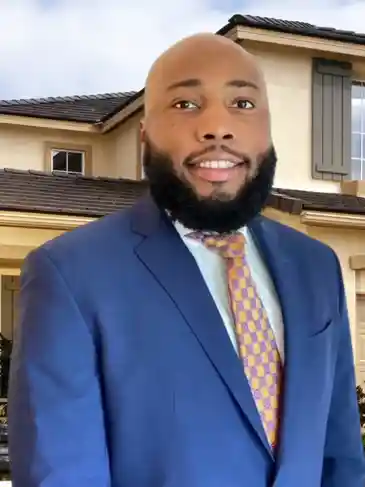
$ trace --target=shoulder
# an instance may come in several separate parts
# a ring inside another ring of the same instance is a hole
[[[61,235],[45,243],[36,249],[28,256],[28,260],[32,258],[36,260],[46,255],[57,267],[72,272],[83,271],[85,267],[96,268],[94,267],[105,266],[118,255],[123,258],[124,255],[127,259],[127,254],[132,252],[134,245],[134,240],[139,237],[132,232],[130,223],[131,213],[130,209],[125,209],[95,220],[70,231],[67,231]]]
[[[292,227],[270,219],[265,217],[260,217],[259,225],[264,229],[265,233],[279,251],[288,258],[288,260],[300,268],[304,271],[314,274],[325,275],[339,276],[341,273],[339,260],[334,250],[327,244]]]
[[[292,250],[308,251],[310,252],[315,250],[325,254],[333,254],[333,251],[331,247],[323,242],[301,231],[280,222],[264,217],[260,217],[260,224],[270,233],[275,234],[276,238],[279,240],[281,245],[292,247]]]
[[[130,209],[125,209],[97,219],[78,228],[67,232],[45,244],[44,248],[52,252],[57,251],[65,247],[79,247],[87,243],[90,245],[106,245],[112,239],[124,237],[124,238],[131,234],[130,229],[130,219],[131,213]]]
[[[313,309],[323,310],[327,309],[330,315],[334,309],[342,310],[345,303],[344,284],[340,261],[334,250],[328,245],[298,230],[267,218],[260,218],[258,224],[264,232],[267,245],[272,247],[273,257],[279,256],[281,264],[281,271],[295,282],[300,283],[303,294],[310,302]]]

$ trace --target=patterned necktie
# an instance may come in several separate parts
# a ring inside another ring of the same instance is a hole
[[[226,236],[205,234],[195,232],[188,235],[203,242],[206,247],[215,249],[227,262],[228,286],[232,312],[235,323],[235,329],[240,357],[243,363],[245,373],[247,378],[270,445],[275,449],[278,439],[280,391],[282,371],[281,362],[274,335],[269,322],[268,317],[255,287],[245,255],[245,236],[239,233],[231,234]]]

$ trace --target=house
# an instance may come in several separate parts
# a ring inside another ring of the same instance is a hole
[[[259,57],[267,81],[272,114],[273,135],[279,159],[275,187],[265,214],[331,245],[340,258],[345,281],[358,377],[358,381],[365,380],[365,35],[302,23],[274,19],[235,15],[218,33],[234,40]],[[47,240],[117,209],[128,206],[146,190],[141,163],[141,146],[139,138],[139,127],[143,112],[143,90],[136,92],[30,100],[0,101],[0,254],[1,296],[1,332],[11,339],[16,316],[20,266],[27,253]]]

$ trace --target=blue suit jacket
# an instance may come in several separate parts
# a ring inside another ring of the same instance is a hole
[[[292,229],[261,217],[252,222],[251,231],[273,277],[281,302],[285,323],[286,365],[281,444],[275,462],[267,441],[241,365],[227,335],[220,316],[194,260],[175,230],[147,196],[128,211],[119,212],[64,235],[32,253],[25,263],[22,280],[20,321],[12,361],[9,406],[10,447],[13,487],[364,487],[364,456],[361,445],[352,353],[342,278],[337,258],[328,247]]]

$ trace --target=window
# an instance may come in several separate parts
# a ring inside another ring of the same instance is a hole
[[[58,173],[88,176],[92,176],[92,146],[84,145],[80,145],[72,143],[62,143],[62,145],[58,142],[45,142],[45,170]]]
[[[143,161],[144,144],[140,142],[140,139],[138,139],[138,160],[139,162],[137,166],[137,179],[141,180],[145,180],[146,176],[145,175]]]
[[[356,180],[365,180],[365,82],[355,82],[352,87],[352,114],[351,133],[352,131],[351,148],[352,155],[351,158],[351,179]]]
[[[85,174],[85,152],[81,151],[51,150],[51,170],[53,171],[62,172],[70,174]]]
[[[140,163],[139,174],[138,176],[140,180],[144,180],[146,178],[144,170],[143,159],[143,148],[141,151]]]

